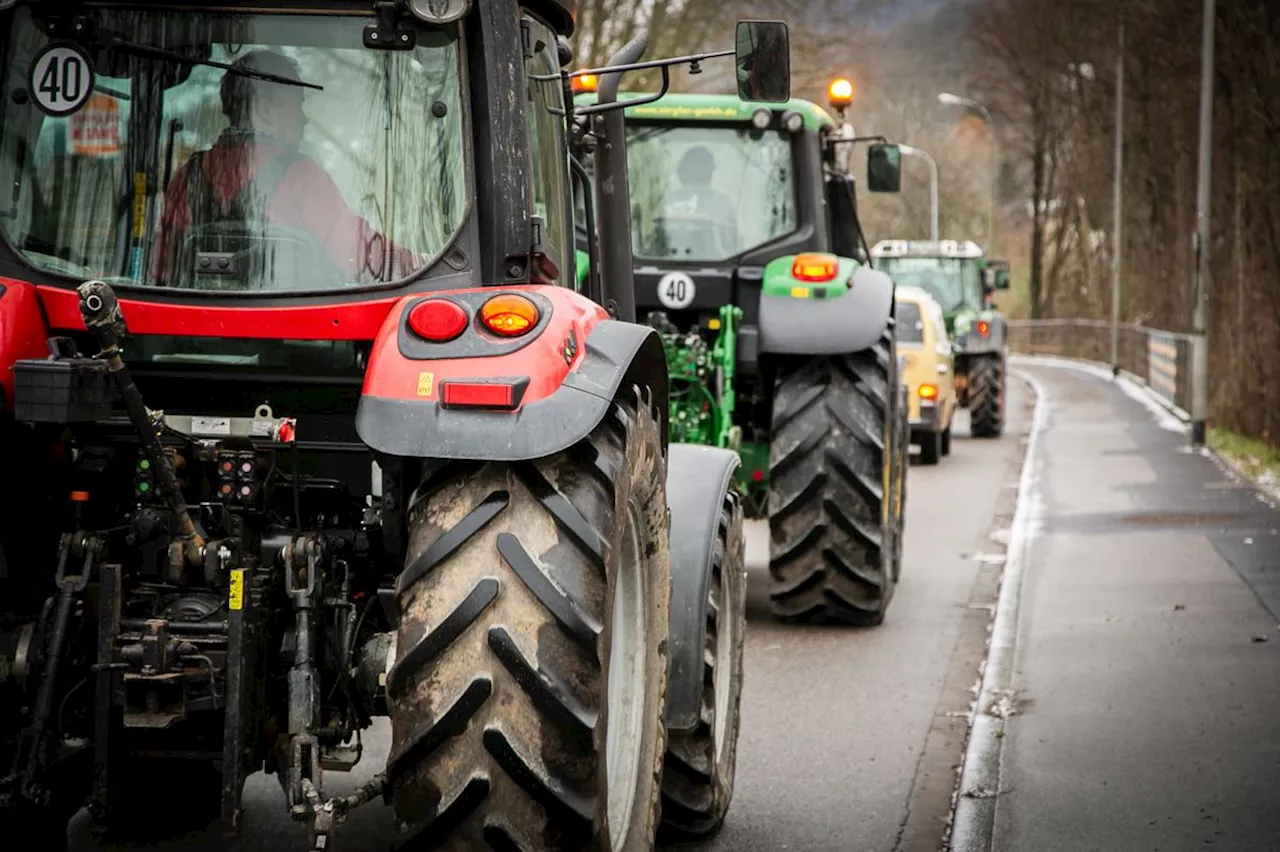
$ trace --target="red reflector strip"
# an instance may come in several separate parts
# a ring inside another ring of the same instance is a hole
[[[529,380],[522,377],[517,379],[508,379],[484,381],[444,381],[441,386],[441,405],[446,408],[464,408],[498,410],[513,410],[519,405]]]

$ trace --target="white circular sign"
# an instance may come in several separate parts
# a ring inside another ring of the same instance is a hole
[[[663,306],[669,309],[677,310],[689,307],[693,302],[695,295],[695,284],[689,276],[681,272],[671,272],[661,278],[658,284],[658,297]]]
[[[55,43],[47,46],[38,53],[32,63],[29,78],[29,94],[33,101],[45,113],[56,117],[67,116],[79,110],[89,98],[93,91],[95,76],[89,55],[78,46],[64,43]]]

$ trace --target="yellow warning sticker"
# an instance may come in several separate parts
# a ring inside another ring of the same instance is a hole
[[[417,395],[425,397],[429,397],[433,394],[434,374],[430,372],[419,372],[417,388]]]
[[[244,571],[241,569],[233,569],[230,573],[229,606],[230,610],[237,611],[242,610],[243,606],[244,580]]]

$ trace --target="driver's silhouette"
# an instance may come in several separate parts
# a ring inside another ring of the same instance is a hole
[[[227,71],[220,86],[221,107],[230,124],[209,150],[196,153],[173,177],[166,190],[153,272],[159,284],[171,283],[182,270],[175,269],[183,236],[193,226],[242,217],[246,206],[270,224],[303,230],[315,237],[346,282],[358,282],[365,279],[394,280],[421,268],[422,258],[391,245],[373,226],[349,208],[335,183],[319,164],[299,151],[306,123],[303,107],[304,87],[258,79]],[[284,55],[268,50],[254,50],[235,61],[233,69],[257,71],[300,82],[297,65]]]
[[[669,217],[688,216],[706,216],[720,225],[732,228],[736,214],[734,203],[727,195],[715,189],[710,185],[715,169],[715,157],[706,146],[698,145],[688,149],[681,158],[677,168],[677,175],[682,185],[668,192],[664,200],[665,211]]]

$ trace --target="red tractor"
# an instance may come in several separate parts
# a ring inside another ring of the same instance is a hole
[[[658,333],[635,322],[619,76],[633,69],[705,61],[735,50],[640,64],[641,38],[604,67],[601,103],[574,115],[570,86],[572,0],[439,0],[179,3],[0,0],[0,436],[9,506],[0,516],[0,831],[22,833],[29,849],[65,849],[67,819],[85,804],[105,835],[135,835],[218,818],[231,835],[241,826],[243,780],[257,771],[277,774],[291,815],[308,828],[312,849],[333,849],[333,832],[354,806],[380,798],[392,805],[402,847],[648,850],[659,827],[701,836],[719,828],[732,792],[745,610],[741,509],[732,488],[737,457],[728,451],[667,443],[667,367]],[[786,99],[787,28],[776,22],[741,22],[736,55],[744,97]],[[585,293],[575,289],[571,184],[586,174],[569,153],[570,137],[594,149],[599,236]],[[386,771],[346,797],[325,794],[324,770],[347,771],[362,757],[361,736],[379,715],[391,717]]]

